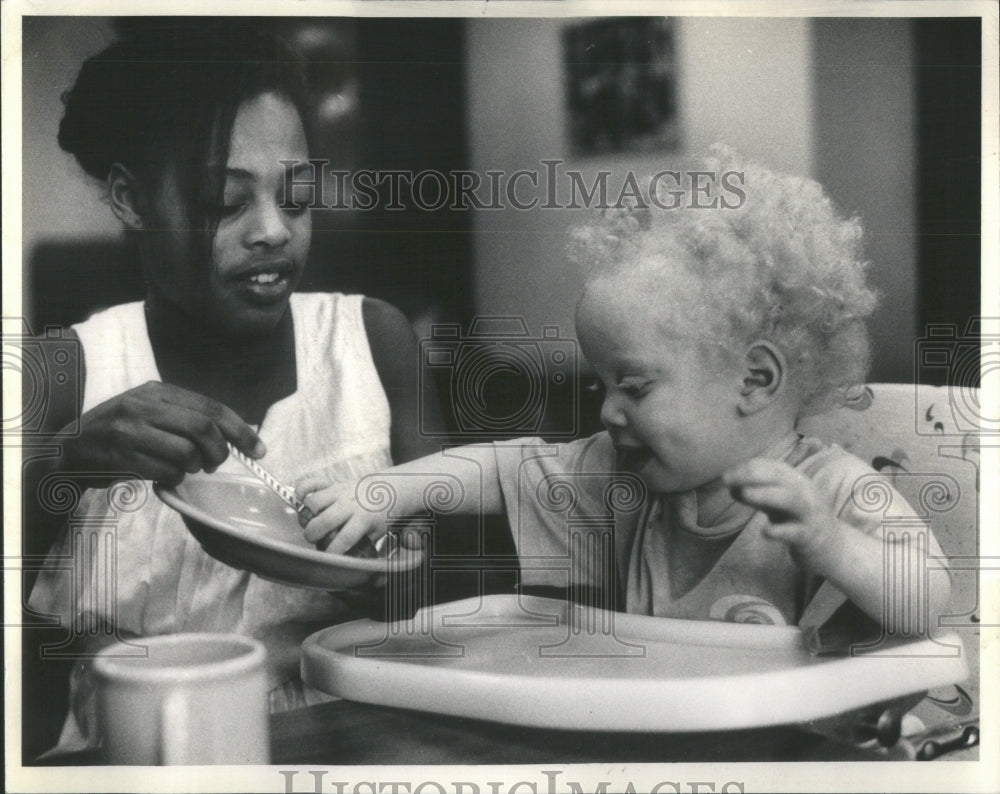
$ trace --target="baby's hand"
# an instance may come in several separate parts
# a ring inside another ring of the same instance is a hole
[[[386,516],[362,507],[357,500],[358,481],[342,482],[331,485],[311,474],[297,484],[296,493],[312,514],[312,519],[307,519],[300,515],[300,522],[304,527],[306,538],[320,549],[336,554],[345,554],[366,536],[373,541],[386,533]]]
[[[821,505],[815,486],[808,478],[784,462],[765,458],[754,458],[725,473],[722,479],[735,499],[763,511],[769,519],[769,525],[764,531],[765,536],[786,543],[801,563],[808,564],[828,540],[836,522]]]

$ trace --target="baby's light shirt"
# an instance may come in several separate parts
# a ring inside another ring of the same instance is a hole
[[[494,443],[500,483],[521,565],[523,584],[564,588],[577,585],[604,591],[615,590],[628,612],[666,617],[795,625],[813,629],[825,623],[848,599],[834,587],[796,564],[784,543],[764,537],[766,514],[733,500],[713,527],[698,526],[696,493],[648,494],[637,476],[615,471],[614,449],[607,432],[566,444],[548,444],[536,438]],[[873,510],[860,493],[874,481],[893,492],[894,520],[909,519],[925,533],[928,553],[934,557],[942,554],[928,526],[922,524],[895,489],[865,463],[837,446],[793,434],[770,451],[809,478],[832,516],[868,535],[881,533],[885,516],[882,510]]]

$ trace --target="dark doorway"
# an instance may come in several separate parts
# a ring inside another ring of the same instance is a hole
[[[980,218],[981,214],[981,19],[916,19],[914,37],[918,68],[916,79],[918,200],[917,212],[920,336],[934,341],[934,349],[952,348],[952,356],[964,349],[978,350],[981,288]],[[917,363],[921,382],[979,387],[979,367],[957,366],[934,360]]]

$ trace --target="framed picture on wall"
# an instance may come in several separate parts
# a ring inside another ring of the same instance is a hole
[[[582,156],[621,151],[675,150],[679,144],[676,91],[676,64],[673,23],[669,18],[628,17],[590,20],[569,26],[563,31],[563,55],[569,140],[574,154]]]

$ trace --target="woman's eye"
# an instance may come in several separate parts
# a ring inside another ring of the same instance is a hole
[[[299,201],[290,203],[289,204],[279,205],[283,211],[291,215],[296,216],[302,215],[307,211],[308,207],[306,202]]]
[[[275,194],[275,198],[279,207],[284,211],[293,215],[302,215],[308,210],[311,203],[313,203],[312,186],[308,185],[293,185]]]
[[[233,217],[239,214],[246,206],[246,202],[234,202],[232,203],[225,203],[215,206],[210,209],[210,215],[221,219]]]

